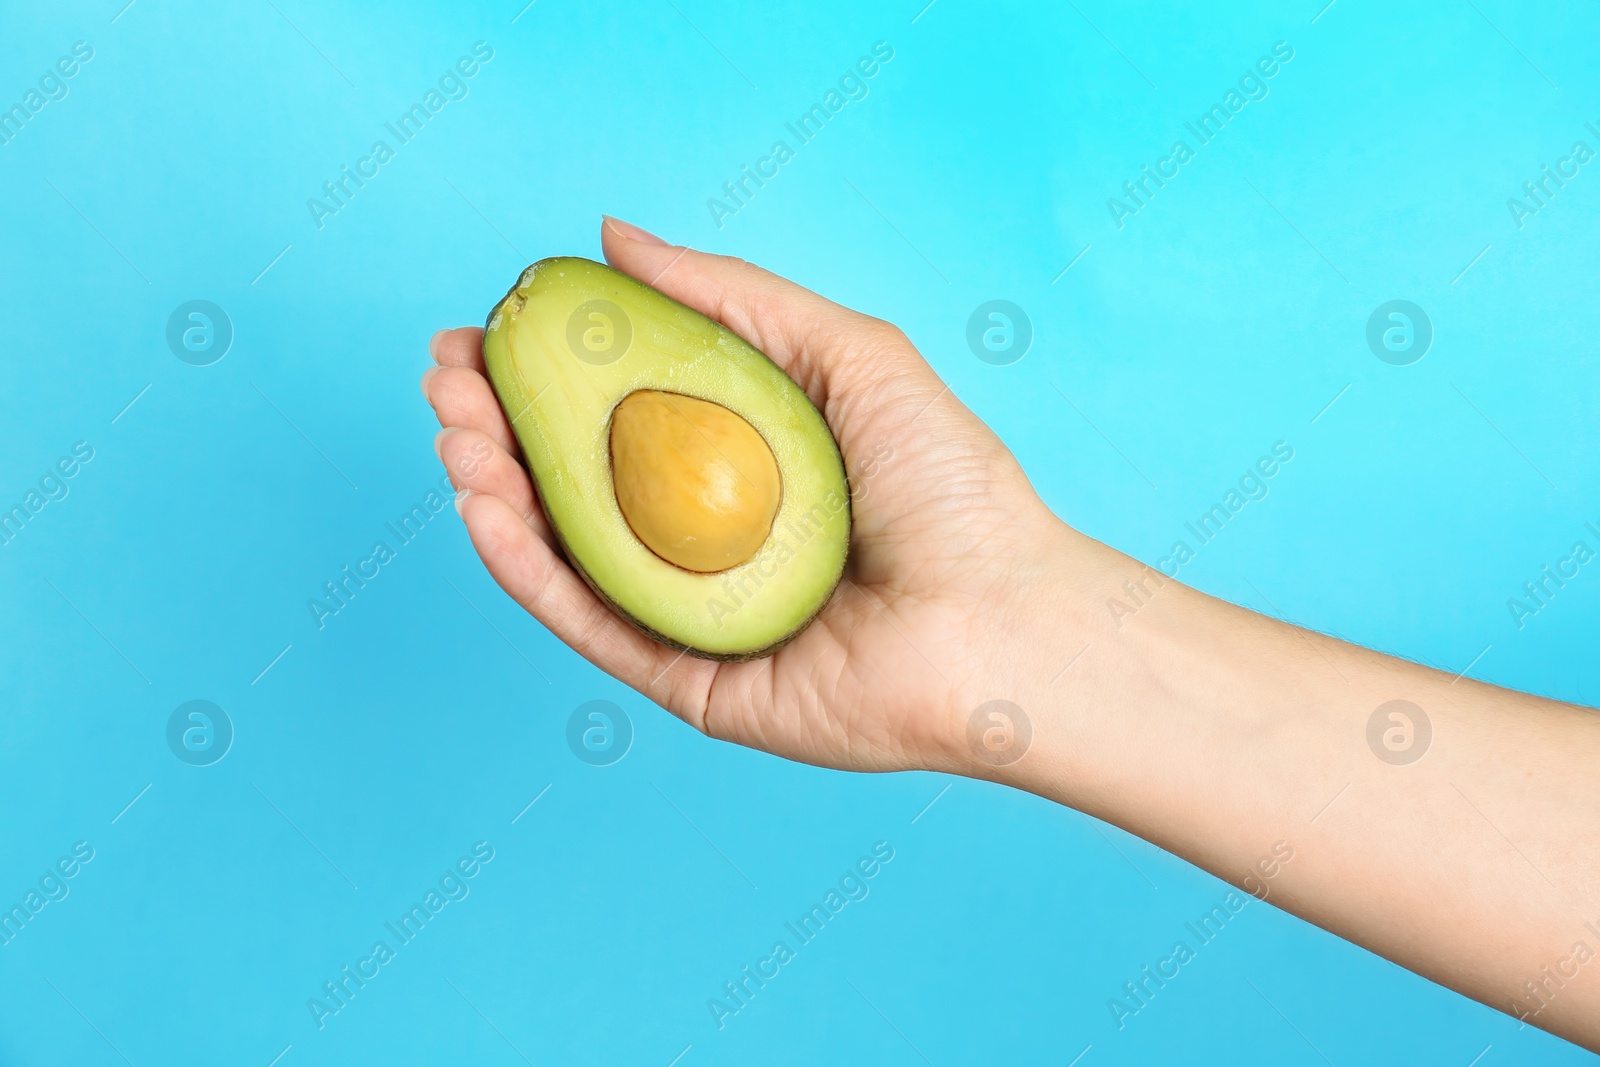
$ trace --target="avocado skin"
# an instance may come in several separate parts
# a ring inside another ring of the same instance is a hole
[[[593,579],[572,550],[567,535],[545,506],[536,475],[523,455],[519,460],[535,489],[536,502],[555,536],[563,559],[607,607],[652,640],[697,658],[717,662],[746,662],[770,656],[802,634],[830,604],[848,565],[849,545],[853,528],[853,498],[847,477],[843,509],[846,534],[846,547],[837,572],[828,581],[828,593],[809,616],[778,639],[756,650],[722,653],[704,650],[674,639],[643,622],[620,605]],[[655,289],[602,263],[578,256],[555,256],[539,260],[520,271],[518,278],[486,316],[483,353],[487,373],[489,362],[487,343],[496,318],[522,287],[529,273],[571,262],[598,267],[624,278],[693,316],[707,317]],[[496,374],[486,373],[501,409],[510,415]],[[843,470],[843,457],[829,427],[827,442]],[[770,363],[770,357],[751,347]]]

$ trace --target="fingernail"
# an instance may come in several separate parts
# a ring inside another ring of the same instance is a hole
[[[434,447],[436,455],[443,464],[442,449],[443,443],[448,436],[461,428],[454,427],[445,427],[438,432],[434,440]]]
[[[470,497],[476,495],[474,491],[470,489],[462,489],[455,495],[455,507],[459,515],[462,514],[462,509],[465,501]]]
[[[430,339],[428,345],[428,349],[431,357],[436,363],[439,362],[439,345],[442,338],[449,330],[441,329],[434,334]]]
[[[604,223],[612,232],[625,239],[645,244],[660,246],[667,246],[668,242],[647,231],[630,223],[603,214]]]
[[[443,368],[436,366],[426,369],[420,378],[420,386],[423,397],[431,402],[429,391],[430,380]]]

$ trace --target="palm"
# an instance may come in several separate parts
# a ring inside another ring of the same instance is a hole
[[[961,549],[977,540],[993,546],[1011,523],[1000,521],[1014,486],[990,473],[952,484],[950,471],[1019,472],[987,431],[973,432],[976,423],[929,375],[924,386],[867,409],[824,410],[845,455],[855,497],[851,554],[843,581],[815,623],[771,658],[747,663],[706,664],[705,729],[713,735],[803,761],[860,770],[898,769],[948,731],[939,717],[960,714],[977,671],[965,660],[994,606],[1009,600],[1008,578]],[[858,456],[888,456],[865,478]]]
[[[662,280],[647,261],[657,248],[607,236],[607,252],[613,263],[722,321],[774,357],[818,404],[841,446],[854,497],[851,556],[842,583],[815,622],[770,658],[719,664],[676,652],[647,638],[609,611],[560,558],[505,420],[482,373],[480,330],[441,333],[435,352],[443,366],[423,387],[443,423],[439,452],[458,485],[472,491],[460,506],[475,545],[491,573],[515,599],[588,659],[710,735],[802,761],[865,771],[909,767],[949,734],[952,718],[995,694],[982,692],[970,654],[980,643],[974,630],[1004,631],[1026,545],[1016,517],[1038,503],[1003,445],[954,399],[899,332],[745,266],[664,248],[680,277]],[[715,275],[740,272],[762,288],[736,294]]]

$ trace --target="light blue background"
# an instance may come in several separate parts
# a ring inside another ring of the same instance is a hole
[[[1443,1065],[1590,1062],[1582,1052],[1255,903],[1120,1032],[1106,1003],[1226,893],[1224,884],[1117,830],[1004,788],[927,774],[850,777],[712,743],[581,662],[497,591],[447,509],[319,633],[305,603],[437,483],[433,419],[416,390],[432,330],[478,320],[532,258],[598,252],[598,214],[611,211],[677,240],[746,257],[903,326],[959,396],[1003,435],[1054,509],[1090,534],[1152,562],[1276,440],[1296,457],[1182,576],[1215,594],[1447,669],[1573,701],[1600,701],[1600,574],[1586,570],[1519,631],[1505,603],[1600,518],[1596,427],[1600,161],[1518,230],[1504,202],[1600,122],[1594,5],[1473,0],[1201,5],[902,3],[535,3],[371,5],[100,0],[6,7],[0,15],[0,106],[10,106],[79,39],[95,56],[0,154],[1,502],[8,509],[78,440],[95,456],[0,554],[5,639],[0,642],[0,902],[9,905],[80,839],[96,856],[0,955],[0,1064],[313,1063],[904,1063],[1399,1062]],[[705,1005],[878,840],[896,850],[870,888],[720,1032]],[[1281,39],[1296,55],[1223,133],[1119,231],[1105,203]],[[305,1004],[480,839],[496,858],[320,1032]],[[705,203],[881,39],[896,55],[836,119],[720,230]],[[320,230],[305,204],[480,39],[495,58]],[[1008,368],[980,363],[963,339],[970,310],[996,297],[1024,306],[1036,329],[1032,351]],[[615,700],[635,724],[633,750],[610,768],[582,764],[564,743],[567,715],[589,699]],[[193,298],[225,307],[237,334],[227,357],[207,368],[180,363],[164,343],[168,313]],[[166,748],[167,715],[196,697],[225,707],[238,735],[221,763],[187,767]],[[1365,347],[1367,315],[1394,297],[1425,307],[1437,333],[1426,359],[1393,368]]]

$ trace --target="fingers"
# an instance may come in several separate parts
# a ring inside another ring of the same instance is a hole
[[[458,366],[484,372],[482,349],[484,330],[477,327],[464,327],[437,331],[430,341],[429,349],[436,363],[442,366]]]
[[[700,729],[704,719],[713,665],[686,657],[644,636],[610,609],[523,520],[510,504],[495,496],[473,494],[462,501],[461,512],[476,551],[501,588],[561,640],[599,668],[660,703]]]
[[[505,416],[484,374],[481,328],[442,330],[429,341],[437,365],[423,375],[422,388],[443,427],[434,444],[455,485],[470,491],[457,503],[476,551],[503,590],[558,637],[592,663],[703,730],[714,665],[681,654],[645,636],[609,608],[559,556],[556,540],[536,499],[534,486],[517,458],[521,454]]]
[[[486,434],[513,457],[521,454],[505,415],[486,378],[478,371],[459,366],[432,367],[423,375],[422,389],[442,426],[474,429]]]
[[[474,327],[439,330],[429,341],[429,350],[438,365],[423,373],[422,388],[425,396],[434,408],[442,426],[476,429],[488,435],[513,456],[520,455],[520,450],[504,414],[488,382],[482,352],[484,329]]]
[[[534,488],[525,469],[504,449],[483,431],[446,426],[435,438],[435,450],[457,487],[496,497],[506,502],[548,543],[552,543],[547,522],[536,500]]]
[[[815,399],[826,395],[830,382],[844,367],[850,340],[883,325],[769,272],[738,259],[714,255],[672,245],[628,223],[606,217],[601,231],[606,260],[618,269],[732,329],[771,358]]]

